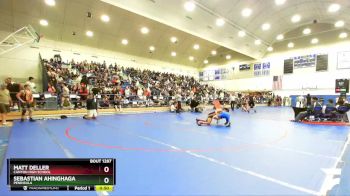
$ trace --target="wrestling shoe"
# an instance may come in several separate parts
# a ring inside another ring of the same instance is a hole
[[[230,127],[231,123],[230,122],[228,123],[225,124],[226,127]]]
[[[201,124],[199,124],[200,119],[196,119],[196,124],[199,126],[201,126]]]
[[[30,118],[29,120],[30,122],[34,122],[37,121],[32,118]]]

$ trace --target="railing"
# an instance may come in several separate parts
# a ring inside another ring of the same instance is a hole
[[[42,75],[42,88],[44,89],[48,89],[48,85],[49,81],[47,71],[47,69],[43,62],[41,55],[39,53],[39,62],[41,67]]]
[[[52,94],[48,93],[43,93],[41,94],[33,94],[34,100],[34,108],[37,110],[47,110],[70,109],[77,109],[86,107],[86,100],[80,99],[85,95],[71,94],[64,97],[61,95]],[[177,102],[174,96],[170,96],[166,97],[162,96],[152,96],[141,99],[137,96],[133,95],[128,97],[121,100],[119,105],[123,108],[149,107],[165,107],[170,106],[172,102]],[[118,105],[114,99],[115,94],[99,94],[94,96],[97,100],[98,106],[101,109],[106,108],[114,108],[115,105]],[[189,99],[182,98],[182,104],[189,104]],[[210,99],[201,103],[209,104],[214,100]],[[108,102],[104,102],[104,97],[109,96]],[[12,110],[19,110],[19,107],[13,107]],[[64,105],[65,99],[68,100],[67,105]],[[223,102],[228,103],[228,99],[223,100]],[[17,103],[15,104],[18,106],[21,104]]]
[[[139,98],[138,96],[134,95],[129,96],[119,101],[120,103],[117,104],[114,98],[117,94],[96,94],[95,97],[98,104],[98,108],[103,109],[114,108],[116,104],[119,105],[123,108],[151,107],[167,107],[171,105],[171,103],[176,103],[177,99],[173,96],[152,96]],[[71,109],[75,109],[86,108],[86,100],[82,99],[82,96],[87,96],[85,95],[73,94],[63,97],[63,95],[52,94],[48,93],[39,93],[33,94],[34,100],[34,108],[37,110],[48,110]],[[213,99],[209,98],[201,101],[200,100],[200,104],[212,104]],[[183,105],[190,105],[190,98],[182,98],[181,101]],[[223,98],[225,99],[219,99],[222,104],[230,104],[230,101],[228,97]],[[261,104],[265,104],[269,101],[266,99],[260,99],[254,103]],[[19,107],[13,107],[12,110],[19,110]],[[109,97],[107,101],[103,101],[105,97]],[[235,104],[241,104],[239,100]],[[17,103],[15,104],[18,106],[21,104]]]

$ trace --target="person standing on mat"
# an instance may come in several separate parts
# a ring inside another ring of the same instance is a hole
[[[255,106],[254,97],[250,95],[248,99],[248,101],[249,109],[255,110],[254,111],[256,114],[256,110],[254,108]],[[248,110],[248,114],[249,112],[250,110]]]
[[[181,92],[178,92],[175,97],[176,97],[177,102],[176,109],[176,113],[179,113],[183,111],[182,108],[181,104],[182,100]]]
[[[310,94],[307,94],[306,99],[306,106],[308,109],[311,105],[312,104],[311,101],[312,98],[311,98]]]
[[[230,100],[231,110],[234,111],[235,104],[236,100],[236,98],[233,92],[230,96]]]
[[[36,121],[32,118],[33,108],[33,104],[34,100],[33,97],[32,92],[29,85],[25,84],[24,87],[24,89],[17,93],[16,98],[20,101],[22,110],[21,121],[22,123],[24,120],[24,119],[27,109],[29,113],[29,121],[33,122]]]
[[[6,119],[7,113],[11,112],[10,111],[10,106],[12,103],[10,95],[9,90],[7,90],[6,85],[2,84],[0,87],[0,112],[2,121],[2,125],[6,125],[7,124]]]

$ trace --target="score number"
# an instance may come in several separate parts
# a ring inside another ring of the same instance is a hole
[[[104,166],[103,168],[103,172],[107,174],[108,173],[110,172],[110,166]],[[110,182],[110,178],[108,177],[104,177],[103,180],[104,185],[105,184],[109,184]]]

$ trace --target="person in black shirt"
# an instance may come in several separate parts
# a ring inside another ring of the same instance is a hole
[[[308,109],[311,105],[311,98],[310,94],[307,94],[306,99],[306,106]]]
[[[101,89],[98,87],[96,86],[91,89],[91,90],[94,96],[95,95],[96,95],[100,93]]]
[[[250,108],[250,109],[254,110],[254,111],[256,114],[256,110],[254,109],[255,105],[253,96],[249,96],[248,100],[248,104]],[[249,114],[249,109],[248,112]]]
[[[13,82],[11,78],[7,78],[5,81],[6,86],[10,93],[10,96],[12,100],[13,101],[11,106],[13,106],[18,103],[19,99],[18,101],[16,94],[17,95],[18,91],[19,93],[21,89],[21,85],[17,83]]]
[[[86,102],[87,111],[87,115],[86,115],[82,118],[90,120],[91,119],[96,119],[97,115],[97,103],[96,99],[93,94],[89,94]]]
[[[199,102],[195,99],[192,99],[190,103],[191,112],[201,112],[200,108],[197,106],[199,106]]]

